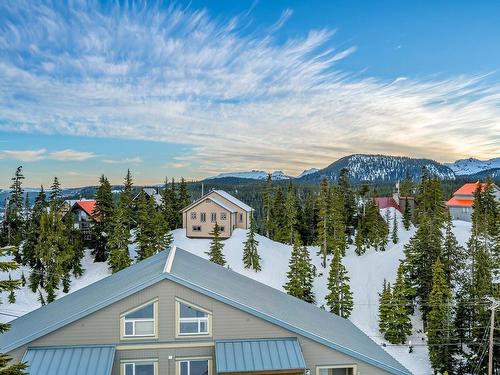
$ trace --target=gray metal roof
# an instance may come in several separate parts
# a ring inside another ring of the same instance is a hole
[[[28,343],[57,329],[92,313],[162,280],[167,279],[227,304],[348,355],[397,375],[412,374],[351,322],[275,289],[183,250],[174,248],[160,253],[59,299],[12,321],[11,329],[0,336],[0,352],[8,352]]]
[[[304,370],[306,366],[304,358],[299,344],[297,338],[280,338],[278,339],[260,339],[238,340],[219,340],[215,342],[216,365],[217,373],[229,373],[254,372],[292,370]]]
[[[253,210],[253,208],[252,208],[240,200],[231,195],[225,191],[223,190],[215,190],[211,191],[214,192],[224,198],[248,212],[254,211]]]
[[[164,278],[163,269],[169,251],[164,251],[152,257],[137,263],[119,272],[109,276],[65,296],[20,317],[11,322],[11,329],[0,335],[0,352],[7,352],[21,346],[76,320],[111,304]]]
[[[54,347],[46,347],[28,348],[22,360],[29,365],[28,371],[30,375],[84,375],[88,374],[99,375],[110,375],[114,361],[115,349],[115,345],[100,345],[98,346],[76,346]]]

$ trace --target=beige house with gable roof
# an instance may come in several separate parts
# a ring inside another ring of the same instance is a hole
[[[235,228],[248,229],[250,225],[250,219],[253,209],[249,206],[233,196],[222,190],[213,190],[206,194],[196,201],[182,210],[183,220],[183,226],[186,230],[186,236],[192,238],[210,238],[215,222],[219,225],[221,238],[230,238]]]

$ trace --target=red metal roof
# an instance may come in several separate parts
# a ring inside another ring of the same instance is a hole
[[[398,209],[396,210],[401,211],[399,206],[396,202],[392,197],[376,197],[375,199],[375,203],[376,203],[379,209],[388,208],[392,207],[393,208]]]
[[[472,207],[473,203],[473,199],[458,199],[454,197],[453,197],[448,201],[446,203],[446,205],[449,206],[470,207]]]
[[[95,200],[80,200],[75,202],[75,205],[77,205],[90,216],[93,216],[93,213],[96,202]]]
[[[467,183],[465,184],[456,191],[453,195],[471,195],[471,197],[480,185],[481,187],[481,191],[485,189],[487,185],[486,183],[481,183],[478,182],[474,183]]]

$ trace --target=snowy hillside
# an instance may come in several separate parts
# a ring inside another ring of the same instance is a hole
[[[320,170],[316,168],[311,168],[306,170],[305,170],[297,176],[295,178],[299,179],[303,177],[316,172]]]
[[[231,177],[234,178],[250,179],[261,180],[266,180],[268,176],[268,172],[260,170],[253,170],[251,171],[231,172],[221,173],[215,176],[207,177],[206,180],[225,178]],[[286,175],[281,171],[273,171],[271,175],[272,180],[283,180],[288,179],[291,177]]]
[[[360,257],[355,254],[353,245],[349,248],[343,261],[349,273],[354,300],[354,308],[350,319],[377,343],[381,344],[385,342],[378,330],[378,293],[381,289],[384,278],[391,282],[394,282],[399,261],[403,256],[403,247],[414,233],[414,229],[405,232],[398,212],[399,224],[399,243],[394,245],[390,242],[385,252],[377,252],[370,250]],[[231,238],[225,241],[224,253],[229,267],[235,271],[280,290],[285,283],[291,251],[291,247],[271,240],[257,234],[256,238],[259,242],[259,253],[262,259],[262,271],[257,273],[243,268],[242,260],[243,243],[246,239],[246,230],[236,229]],[[410,339],[414,347],[413,353],[408,353],[408,346],[387,346],[386,350],[416,375],[426,375],[432,373],[428,359],[427,347],[422,339],[424,334],[416,332],[423,327],[420,318],[416,315],[413,319],[414,334]],[[0,313],[9,315],[0,315],[0,321],[10,321],[15,317],[39,307],[38,297],[25,287],[17,292],[17,303],[8,305],[7,295],[3,295]],[[85,273],[80,279],[73,281],[71,291],[77,290],[110,274],[105,263],[93,263],[89,252],[87,252],[83,262]],[[209,250],[210,239],[188,239],[183,229],[178,229],[173,232],[175,245],[207,259],[205,252]],[[309,247],[310,253],[318,274],[313,288],[319,306],[323,305],[327,289],[328,265],[326,269],[321,268],[320,258],[317,254],[318,247]],[[470,223],[455,221],[454,231],[458,241],[464,245],[469,237]],[[130,245],[130,254],[135,256],[135,245]],[[19,277],[21,271],[16,271],[12,276]],[[28,277],[28,270],[24,268],[24,274]],[[0,278],[6,278],[7,274],[0,274]]]
[[[464,159],[458,160],[452,163],[445,164],[458,176],[470,175],[474,174],[491,169],[500,168],[500,158],[495,158],[488,160],[483,161],[473,158]]]

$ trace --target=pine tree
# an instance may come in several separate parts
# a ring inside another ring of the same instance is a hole
[[[137,221],[136,240],[138,247],[137,255],[139,260],[145,259],[167,248],[172,243],[172,237],[168,227],[168,225],[161,210],[157,209],[153,200],[146,200],[144,194],[140,194],[139,196],[137,205],[138,209]]]
[[[286,205],[285,196],[280,186],[276,191],[275,198],[273,203],[271,220],[272,224],[273,231],[271,234],[273,240],[283,243],[288,243],[289,241],[287,226],[286,217]]]
[[[182,225],[182,212],[181,214],[182,209],[189,205],[191,202],[189,193],[187,187],[186,181],[182,177],[179,186],[176,215],[177,219],[177,226],[175,227],[181,227]]]
[[[310,303],[315,303],[315,298],[313,290],[314,277],[314,273],[309,253],[306,247],[301,245],[300,236],[296,232],[294,239],[291,256],[289,262],[289,269],[287,273],[287,282],[283,287],[287,292],[288,294]]]
[[[55,212],[59,212],[60,208],[62,207],[63,201],[63,192],[59,181],[57,177],[54,177],[53,183],[52,183],[49,196],[49,201],[51,209],[55,211]]]
[[[267,180],[263,194],[263,224],[266,236],[266,237],[271,238],[271,234],[273,230],[271,223],[272,199],[272,181],[271,174],[268,174]]]
[[[243,255],[243,261],[245,268],[252,269],[257,272],[261,270],[261,266],[260,264],[261,258],[258,252],[258,246],[259,242],[255,238],[255,222],[253,216],[250,216],[250,226],[246,241],[244,242]]]
[[[11,245],[17,248],[23,239],[24,235],[23,231],[24,227],[23,206],[23,198],[24,198],[22,186],[22,181],[24,180],[24,176],[22,172],[22,166],[19,166],[16,170],[14,177],[11,178],[12,182],[9,196],[7,203],[5,219],[2,223],[2,232],[0,245]],[[16,258],[20,257],[16,253]],[[15,260],[20,261],[20,259]]]
[[[454,328],[452,327],[451,314],[451,299],[452,295],[450,287],[446,280],[442,263],[438,257],[432,268],[433,270],[433,277],[432,288],[429,299],[430,310],[428,314],[427,331],[430,361],[435,372],[453,371],[453,355],[456,349],[452,344],[457,341],[453,336]]]
[[[403,225],[406,231],[407,229],[407,232],[410,228],[412,215],[411,212],[411,208],[407,197],[405,197],[405,205],[403,215]]]
[[[44,190],[42,185],[40,192],[38,193],[30,215],[26,230],[26,238],[22,248],[22,265],[28,265],[31,267],[33,267],[36,260],[35,253],[35,247],[38,241],[40,224],[41,214],[45,211],[47,206],[46,197]]]
[[[103,174],[99,181],[99,185],[95,196],[96,202],[92,216],[93,216],[93,222],[92,229],[95,246],[93,253],[95,262],[102,262],[107,260],[109,250],[107,244],[107,238],[111,230],[111,226],[114,207],[113,197],[110,184],[107,178]]]
[[[399,240],[398,233],[398,225],[396,212],[394,209],[393,222],[391,237],[391,241],[392,239],[393,244],[397,244]]]
[[[209,251],[205,253],[209,256],[210,261],[225,267],[226,262],[223,252],[224,243],[221,241],[220,234],[220,229],[216,221],[211,233],[212,239]]]
[[[133,208],[133,181],[130,169],[127,169],[127,173],[124,179],[124,188],[120,194],[119,201],[119,206],[122,211],[121,215],[125,225],[129,228],[132,226],[134,213]]]
[[[389,311],[385,328],[386,328],[384,337],[393,344],[402,344],[406,342],[407,336],[411,335],[411,328],[412,328],[410,316],[410,310],[408,304],[408,298],[407,286],[403,277],[403,268],[399,266],[396,281],[393,287],[390,303],[390,311]]]
[[[72,273],[74,277],[79,277],[83,275],[84,271],[81,264],[81,261],[84,256],[84,245],[82,236],[80,230],[74,227],[73,213],[69,212],[64,215],[63,219],[64,231],[64,235],[68,241],[69,247],[68,251],[71,255],[71,260],[67,264],[67,281],[68,283],[69,278],[69,274]]]
[[[331,312],[341,316],[341,317],[346,318],[350,316],[353,306],[353,300],[352,293],[350,289],[349,280],[350,280],[346,269],[341,260],[340,251],[335,251],[332,261],[330,265],[330,270],[328,278],[328,289],[329,293],[326,297],[326,300]]]
[[[323,178],[320,187],[320,192],[318,198],[318,216],[317,231],[318,235],[317,242],[320,248],[319,255],[322,255],[322,264],[323,268],[326,268],[326,256],[332,253],[331,247],[331,243],[330,220],[331,216],[330,195],[330,191],[327,178]]]
[[[401,181],[399,190],[400,192],[400,196],[405,197],[411,196],[413,193],[413,182],[409,176],[406,176],[405,179],[404,179]]]
[[[127,267],[131,264],[131,260],[129,254],[128,246],[130,242],[130,233],[128,224],[125,218],[126,214],[126,207],[119,205],[114,213],[111,232],[108,241],[108,246],[110,250],[108,260],[109,267],[113,273],[117,272]]]
[[[384,279],[383,285],[383,289],[381,293],[379,293],[379,311],[378,315],[379,319],[379,331],[384,334],[387,330],[388,321],[391,311],[391,304],[392,298],[391,285]]]
[[[296,197],[294,189],[291,180],[290,180],[287,192],[286,200],[285,205],[285,209],[286,235],[288,239],[287,243],[292,244],[294,240],[294,235],[296,230],[297,218],[297,212]]]
[[[344,196],[340,186],[336,185],[331,189],[331,208],[330,213],[331,217],[330,220],[332,231],[332,238],[331,240],[332,252],[339,252],[341,256],[344,256],[348,245],[347,243],[346,228],[346,220]]]
[[[450,286],[454,286],[457,275],[459,274],[464,265],[465,259],[465,253],[463,248],[458,243],[452,230],[453,229],[453,225],[450,214],[448,212],[446,223],[442,252],[442,260],[445,277]]]
[[[177,214],[175,211],[176,203],[175,194],[172,194],[173,190],[169,188],[168,179],[166,177],[164,187],[161,194],[162,198],[162,203],[161,208],[163,212],[164,217],[168,225],[169,229],[176,229],[176,218]]]
[[[349,180],[349,172],[347,168],[342,168],[340,172],[339,177],[338,184],[341,190],[343,198],[344,204],[344,210],[343,210],[345,217],[344,221],[346,226],[346,230],[350,227],[354,228],[356,224],[356,200],[355,195],[351,187]]]
[[[4,353],[0,353],[0,374],[11,375],[23,375],[27,374],[24,370],[28,367],[23,363],[10,364],[11,358]],[[6,291],[9,291],[9,301],[12,300],[13,291],[18,288],[20,284],[20,280],[12,280],[9,274],[9,280],[0,280],[0,294]],[[15,261],[0,261],[0,272],[8,272],[17,269],[18,265]],[[0,334],[2,334],[10,328],[10,325],[6,323],[0,323]],[[9,249],[1,248],[0,251],[0,257],[4,257]]]
[[[151,221],[152,235],[151,240],[152,238],[151,246],[153,255],[168,248],[171,244],[173,240],[169,225],[164,215],[160,208],[156,207],[156,206],[151,199],[148,206]]]

